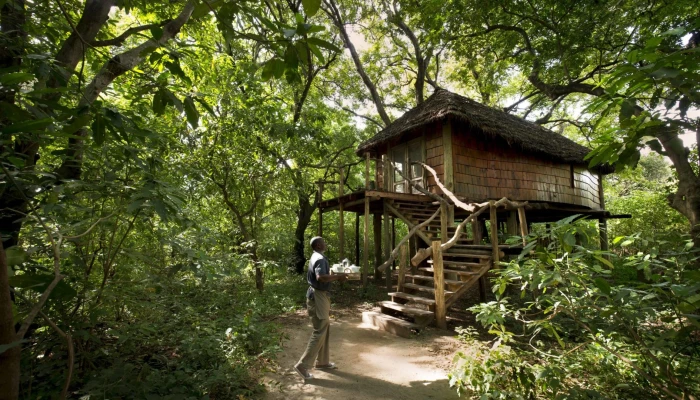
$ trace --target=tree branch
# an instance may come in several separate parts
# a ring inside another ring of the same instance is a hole
[[[163,33],[159,39],[150,38],[140,45],[115,56],[110,59],[95,76],[84,92],[78,107],[83,107],[91,105],[107,87],[117,78],[135,67],[144,61],[146,57],[156,49],[162,46],[176,35],[190,18],[194,9],[194,3],[189,1],[176,18],[164,25]],[[84,139],[87,135],[87,129],[83,128],[76,132],[76,137],[69,140],[68,150],[69,155],[55,174],[65,179],[79,179],[81,170]]]
[[[122,45],[125,40],[132,35],[136,33],[154,28],[162,27],[172,20],[164,20],[163,22],[133,27],[128,29],[120,35],[114,38],[103,40],[93,41],[90,43],[92,47],[119,46]]]
[[[365,71],[356,49],[350,39],[341,15],[333,0],[325,0],[326,6],[324,10],[334,24],[339,30],[344,43],[350,52],[357,71],[365,85],[368,89],[380,117],[384,123],[385,126],[391,124],[391,119],[386,112],[382,99],[375,85],[371,80]]]

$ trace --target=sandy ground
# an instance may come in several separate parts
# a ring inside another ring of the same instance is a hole
[[[304,351],[312,328],[304,311],[288,316],[282,321],[288,338],[283,344],[284,348],[278,359],[279,367],[278,372],[267,375],[268,393],[262,398],[271,400],[282,399],[331,399],[335,400],[352,399],[455,399],[459,398],[454,390],[449,387],[447,372],[454,353],[458,350],[459,344],[454,338],[454,333],[445,331],[441,335],[437,330],[429,328],[413,339],[404,339],[362,323],[360,313],[356,311],[351,313],[332,313],[331,336],[331,359],[339,366],[337,370],[325,371],[311,370],[315,378],[305,383],[292,368]]]

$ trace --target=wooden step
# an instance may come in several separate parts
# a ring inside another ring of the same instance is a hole
[[[435,288],[433,287],[421,285],[410,283],[403,283],[402,287],[415,290],[422,292],[430,293],[434,295],[435,291]],[[444,292],[446,298],[454,294],[454,292],[446,290]]]
[[[381,313],[369,311],[370,312],[363,312],[362,317],[363,322],[374,326],[380,329],[394,334],[401,337],[410,338],[414,336],[423,326]]]
[[[489,262],[468,262],[460,260],[455,260],[443,259],[443,264],[452,266],[469,268],[473,267],[477,267],[480,268],[489,265]],[[427,262],[428,264],[432,264],[432,260],[428,260]]]
[[[459,270],[447,269],[443,269],[443,273],[450,273],[455,274],[461,276],[477,276],[480,274],[476,271],[467,271]],[[420,268],[417,270],[421,271],[434,273],[434,269],[431,267],[423,267],[425,268]]]
[[[484,260],[491,259],[492,255],[468,253],[449,249],[443,253],[443,256],[459,257],[466,258],[476,258]]]
[[[426,310],[408,306],[391,301],[383,301],[379,303],[382,313],[389,315],[405,317],[411,319],[413,323],[423,326],[429,325],[434,319],[434,313]]]
[[[387,294],[393,299],[394,297],[403,299],[409,301],[413,301],[417,303],[433,306],[435,305],[435,300],[406,293],[402,292],[391,292]]]
[[[405,275],[405,277],[411,278],[417,280],[424,280],[432,282],[434,282],[434,278],[433,276],[421,275]],[[444,279],[445,284],[456,285],[461,285],[465,283],[466,282],[454,280]]]
[[[461,267],[466,268],[480,268],[484,267],[488,265],[488,263],[482,263],[484,262],[479,263],[469,262],[459,261],[447,260],[443,260],[443,264],[448,265],[459,268]]]

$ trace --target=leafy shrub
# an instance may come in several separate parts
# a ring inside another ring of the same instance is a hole
[[[266,292],[261,295],[249,281],[231,278],[201,280],[191,273],[176,280],[164,281],[157,278],[115,286],[104,295],[110,304],[120,298],[123,309],[114,319],[101,315],[96,325],[85,320],[83,329],[76,329],[74,339],[79,350],[73,387],[77,396],[101,399],[139,398],[148,399],[196,399],[211,398],[222,399],[246,397],[262,392],[259,377],[274,364],[282,333],[276,323],[265,321],[269,317],[296,308],[303,299],[304,287],[299,277],[283,275],[269,280]],[[50,330],[35,332],[33,349],[25,352],[24,367],[33,373],[24,375],[24,398],[50,398],[58,392],[63,382],[66,362],[65,346]],[[40,354],[51,354],[47,359]]]
[[[630,246],[641,250],[625,256],[602,252],[584,244],[594,242],[595,235],[587,221],[572,223],[570,218],[555,224],[551,231],[529,237],[529,244],[520,256],[496,272],[493,288],[499,300],[471,307],[477,319],[494,337],[492,342],[480,343],[471,335],[462,334],[470,348],[456,356],[454,369],[450,375],[451,383],[460,392],[471,392],[484,399],[519,398],[527,399],[542,398],[565,399],[590,398],[686,398],[700,391],[700,323],[697,311],[700,306],[700,274],[697,270],[697,260],[690,241],[679,243],[675,249],[661,251],[654,242],[640,239],[640,235],[617,238],[613,242],[618,246]],[[521,290],[519,296],[507,297],[506,287],[515,285]],[[630,275],[637,272],[645,279],[633,280]]]

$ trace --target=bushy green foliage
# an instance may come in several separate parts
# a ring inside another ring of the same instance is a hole
[[[532,398],[571,399],[582,398],[683,398],[700,391],[700,322],[696,311],[700,306],[700,274],[696,268],[697,258],[690,241],[682,242],[672,249],[663,250],[655,243],[636,236],[615,238],[614,243],[621,247],[635,246],[639,251],[619,257],[615,252],[606,254],[584,243],[596,237],[587,222],[571,223],[570,219],[558,223],[543,236],[531,236],[523,254],[497,271],[493,283],[498,300],[471,307],[478,320],[494,337],[492,342],[481,343],[474,340],[472,335],[462,335],[470,345],[466,352],[458,354],[454,371],[450,375],[451,383],[461,392],[469,391],[485,399]],[[616,271],[638,270],[641,279],[633,279]]]
[[[267,293],[261,295],[250,281],[227,278],[202,281],[189,274],[170,282],[154,278],[135,282],[122,282],[118,289],[109,291],[106,300],[116,308],[115,313],[92,315],[100,321],[96,325],[86,321],[74,333],[75,344],[80,350],[77,364],[76,395],[88,395],[92,398],[152,398],[175,399],[235,398],[239,395],[249,396],[262,390],[259,379],[262,373],[274,365],[274,358],[282,338],[278,324],[268,321],[270,317],[298,307],[303,299],[304,285],[301,278],[283,275],[269,280]],[[24,398],[51,398],[63,383],[62,371],[67,360],[62,341],[51,330],[42,329],[32,337],[33,347],[24,353],[24,369],[32,372],[24,375]]]

